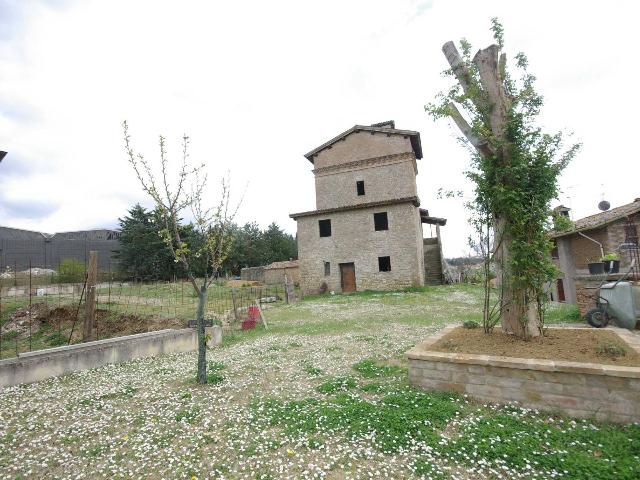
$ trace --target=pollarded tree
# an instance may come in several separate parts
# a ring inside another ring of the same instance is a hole
[[[189,138],[183,135],[182,152],[182,163],[175,183],[172,185],[169,179],[169,165],[164,136],[159,136],[161,181],[156,180],[152,167],[141,154],[134,152],[129,134],[127,122],[123,124],[126,153],[143,189],[154,201],[157,214],[162,224],[158,232],[175,263],[181,264],[198,298],[196,317],[198,337],[198,349],[197,382],[203,384],[207,383],[206,366],[206,345],[204,317],[208,289],[215,279],[232,245],[231,228],[239,205],[230,207],[230,188],[228,176],[222,180],[219,202],[211,208],[204,206],[203,195],[207,180],[203,165],[192,167],[189,163]],[[181,212],[190,208],[193,219],[192,229],[196,232],[191,237],[198,239],[190,244],[184,239],[184,231],[181,225]],[[195,268],[197,263],[203,263],[205,271],[202,279],[197,278]]]
[[[444,73],[458,81],[448,91],[437,96],[437,103],[424,107],[434,119],[450,117],[462,132],[462,140],[471,147],[472,157],[471,170],[466,174],[475,184],[475,197],[472,203],[475,226],[491,246],[491,259],[494,263],[499,285],[498,316],[504,330],[522,338],[540,335],[544,321],[545,283],[553,277],[554,267],[549,257],[550,245],[547,235],[550,202],[558,195],[558,179],[562,171],[579,150],[577,143],[564,151],[562,133],[544,134],[535,122],[544,101],[534,88],[535,77],[527,72],[527,59],[523,53],[516,54],[516,66],[520,72],[518,80],[509,74],[503,46],[503,28],[497,20],[492,19],[492,28],[496,44],[480,50],[471,58],[471,45],[465,40],[460,41],[462,55],[451,41],[442,46],[444,54],[451,68]],[[489,301],[485,299],[485,317],[490,316]],[[486,232],[487,226],[491,228],[491,242]]]

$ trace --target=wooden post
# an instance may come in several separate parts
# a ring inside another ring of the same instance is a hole
[[[258,300],[254,300],[254,303],[258,309],[259,315],[262,321],[265,328],[266,329],[268,330],[266,319],[262,311],[260,304]]]
[[[235,287],[231,292],[233,305],[234,315],[236,322],[238,321],[238,316],[236,300],[236,296]]]
[[[90,251],[89,256],[89,260],[87,274],[85,313],[83,336],[83,342],[87,342],[93,340],[93,328],[95,321],[95,316],[97,293],[96,289],[97,277],[97,269],[98,251]]]

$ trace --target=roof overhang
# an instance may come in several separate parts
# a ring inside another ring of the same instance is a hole
[[[446,225],[447,219],[438,217],[434,217],[429,215],[428,210],[422,209],[420,209],[420,215],[421,221],[422,223],[435,225],[444,226]]]
[[[415,196],[412,197],[408,197],[397,199],[365,203],[345,206],[328,209],[309,211],[291,214],[289,217],[295,220],[302,217],[321,216],[339,212],[355,210],[399,204],[409,203],[418,208],[420,204],[419,198]]]
[[[335,137],[306,154],[304,156],[312,163],[314,163],[313,157],[315,156],[323,150],[330,147],[335,143],[347,137],[348,135],[362,131],[372,132],[372,134],[381,133],[391,135],[401,135],[409,137],[411,142],[412,148],[417,159],[421,159],[423,156],[419,131],[403,130],[392,128],[387,128],[371,126],[355,125],[355,126]]]
[[[558,238],[579,233],[588,231],[595,230],[605,227],[612,223],[631,216],[636,214],[640,212],[640,204],[637,208],[622,212],[618,215],[612,216],[605,221],[600,222],[569,230],[563,231],[556,231],[552,230],[548,233],[550,238]]]

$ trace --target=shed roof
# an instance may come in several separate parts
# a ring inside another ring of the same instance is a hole
[[[551,231],[549,236],[556,238],[594,229],[599,228],[634,214],[640,212],[640,198],[636,198],[634,202],[583,218],[575,221],[572,229],[564,231]]]
[[[392,135],[401,135],[410,137],[412,148],[417,159],[421,159],[423,155],[421,145],[420,135],[418,131],[395,129],[395,122],[393,120],[372,125],[370,126],[356,125],[304,155],[311,163],[314,163],[313,157],[325,149],[331,146],[335,143],[347,137],[348,135],[362,131],[366,131],[374,133],[384,133]]]
[[[430,216],[428,210],[424,209],[419,210],[422,223],[444,226],[446,225],[447,219],[443,218]]]

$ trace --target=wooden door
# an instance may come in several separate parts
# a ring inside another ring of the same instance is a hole
[[[343,293],[354,292],[356,291],[356,285],[355,268],[354,263],[339,263],[340,268],[341,278],[341,287]]]
[[[557,279],[557,286],[558,296],[557,301],[560,302],[565,302],[565,296],[563,280],[561,279]]]

